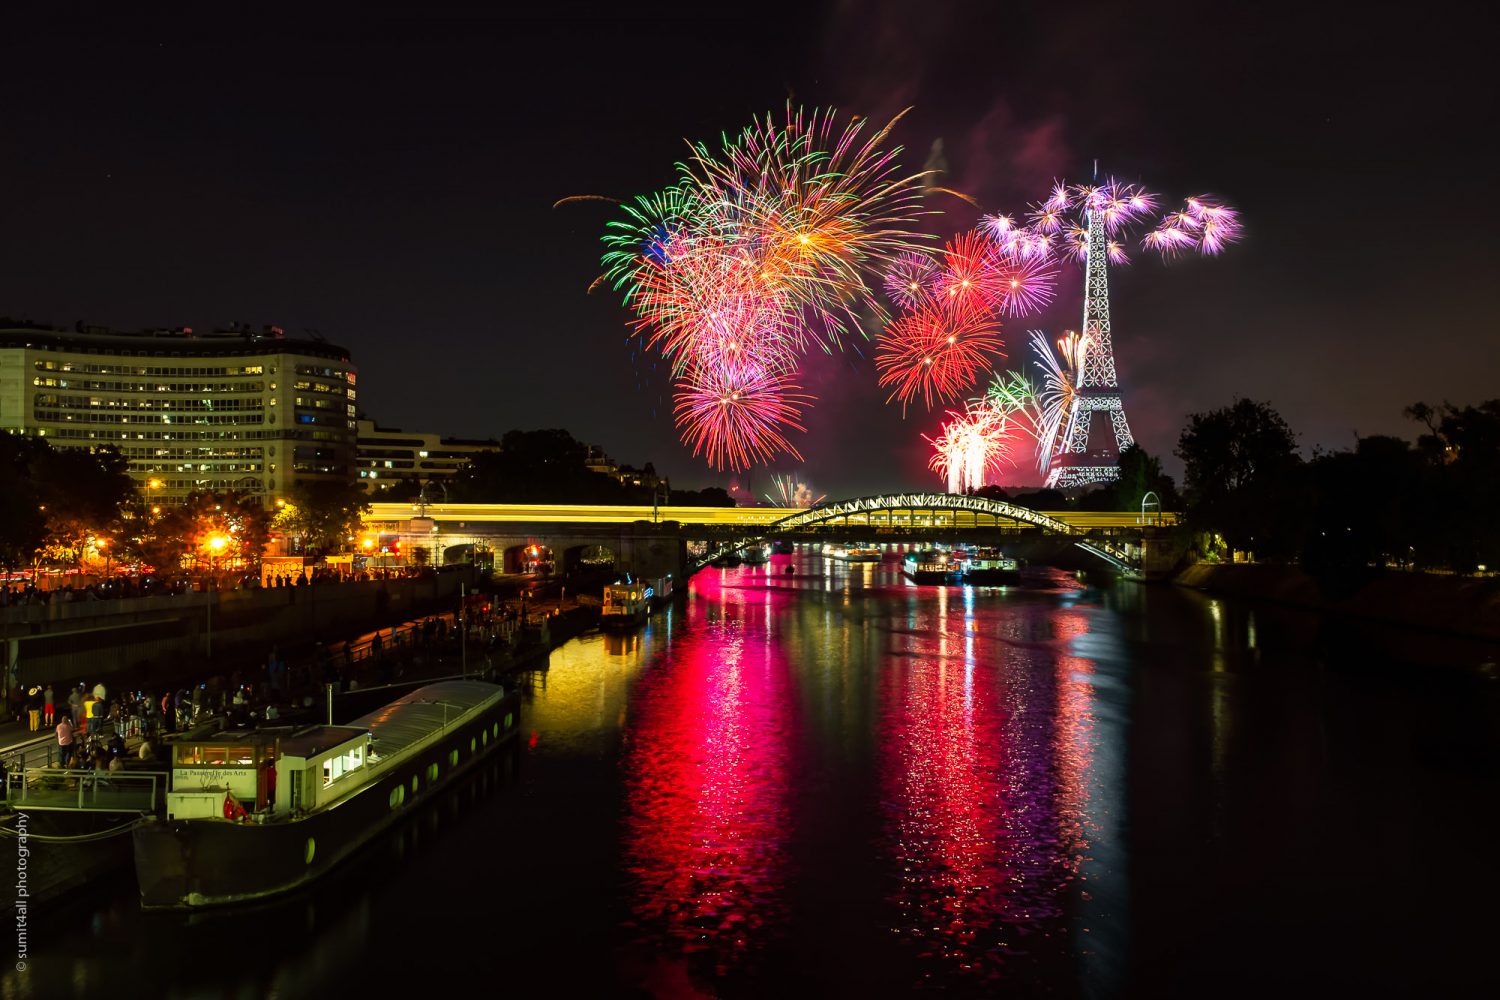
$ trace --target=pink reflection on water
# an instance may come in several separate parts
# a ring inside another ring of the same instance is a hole
[[[682,955],[707,953],[718,975],[752,968],[757,951],[785,925],[785,841],[788,825],[788,748],[791,718],[788,667],[756,622],[697,620],[676,637],[669,654],[647,670],[634,694],[624,762],[626,787],[625,854],[633,890],[632,911],[644,943],[657,951],[665,946]]]
[[[1066,905],[1086,847],[1083,828],[1088,792],[1088,747],[1092,689],[1074,676],[1092,671],[1092,663],[1069,653],[1068,642],[1088,629],[1084,613],[1055,607],[981,608],[977,617],[967,611],[961,625],[948,603],[935,597],[910,623],[910,629],[894,633],[891,665],[881,678],[878,751],[887,847],[897,880],[891,899],[898,914],[894,934],[910,946],[934,983],[955,975],[998,982],[1011,953],[1066,952]],[[965,635],[961,655],[950,637],[961,626]]]

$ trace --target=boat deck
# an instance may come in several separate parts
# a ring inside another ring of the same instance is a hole
[[[158,772],[112,772],[48,769],[36,769],[28,773],[8,773],[6,794],[8,806],[18,811],[45,810],[125,813],[124,812],[155,812],[168,775]]]

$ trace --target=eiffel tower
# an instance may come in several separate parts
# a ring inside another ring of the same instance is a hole
[[[1111,332],[1107,282],[1108,242],[1104,223],[1090,210],[1088,214],[1088,248],[1086,262],[1083,326],[1084,354],[1074,396],[1061,437],[1059,449],[1045,483],[1046,488],[1066,489],[1092,483],[1113,481],[1119,478],[1118,453],[1133,443],[1118,387]],[[1095,412],[1109,412],[1115,438],[1116,460],[1111,464],[1101,464],[1107,456],[1087,454],[1091,426]]]

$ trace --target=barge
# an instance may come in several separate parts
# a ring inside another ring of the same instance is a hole
[[[945,585],[959,582],[961,566],[950,558],[949,553],[935,550],[909,551],[904,558],[902,573],[915,583]]]
[[[643,582],[609,584],[604,587],[599,625],[604,628],[631,628],[644,624],[650,614],[654,592],[652,587]]]
[[[282,731],[228,732],[175,744],[164,818],[135,827],[131,836],[143,908],[198,908],[250,902],[297,889],[329,871],[390,825],[398,822],[514,737],[519,730],[520,696],[495,684],[474,680],[448,680],[427,685],[345,726],[316,725]]]
[[[1020,580],[1020,572],[1019,563],[1016,559],[1004,556],[1000,550],[992,548],[978,548],[969,550],[963,563],[963,579],[966,584],[985,586],[1017,584]]]

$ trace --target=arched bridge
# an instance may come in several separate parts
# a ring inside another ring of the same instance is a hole
[[[863,497],[821,504],[789,515],[762,526],[745,527],[729,539],[710,544],[707,552],[688,567],[689,576],[718,558],[774,537],[826,531],[831,528],[855,529],[877,542],[885,535],[930,533],[937,530],[1037,528],[1045,533],[1072,539],[1078,548],[1129,574],[1140,570],[1140,560],[1127,549],[1050,515],[1006,502],[959,494],[904,493]]]

